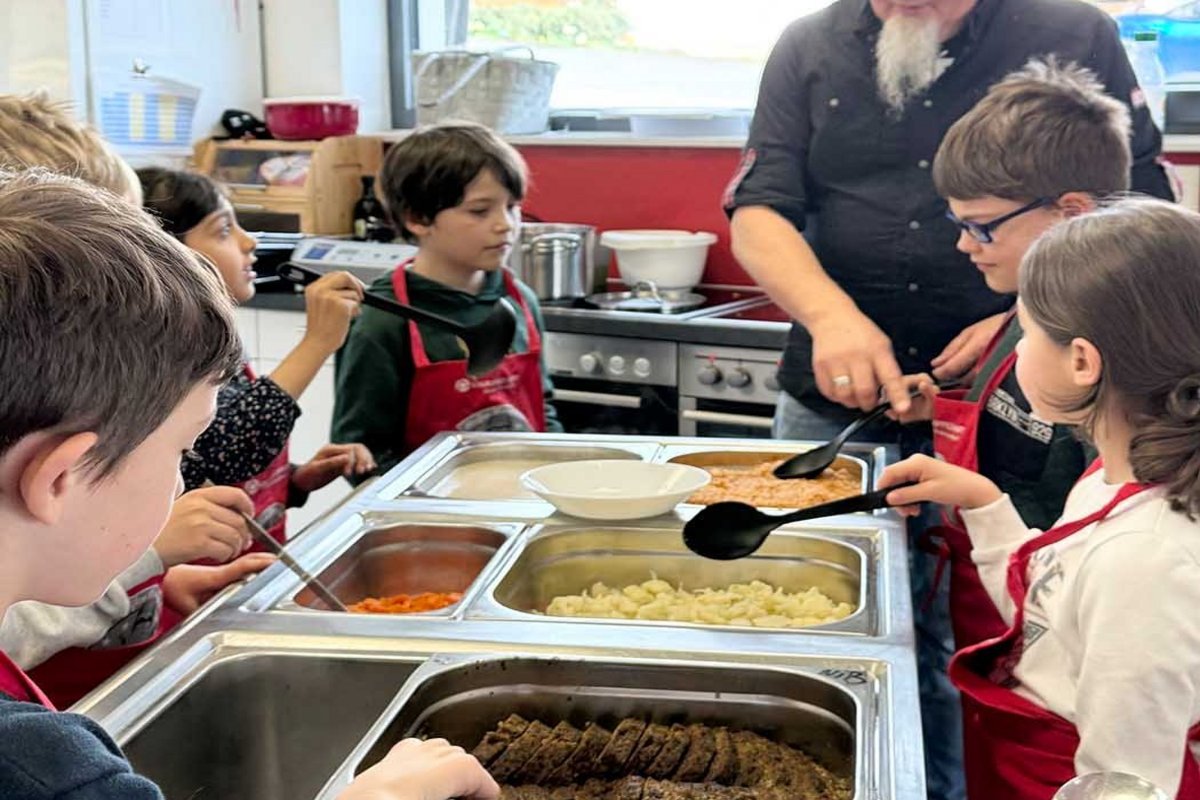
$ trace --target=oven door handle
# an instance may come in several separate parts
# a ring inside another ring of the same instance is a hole
[[[640,408],[642,404],[642,396],[638,396],[584,391],[555,388],[552,394],[552,399],[565,402],[582,403],[609,407],[635,409]]]
[[[679,413],[684,419],[694,422],[743,426],[764,429],[771,429],[773,424],[773,418],[748,415],[725,413],[691,409],[684,409]]]

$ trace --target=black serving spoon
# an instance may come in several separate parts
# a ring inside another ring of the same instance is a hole
[[[871,492],[802,509],[788,514],[776,515],[767,514],[748,504],[733,501],[716,503],[703,508],[684,525],[683,539],[686,546],[699,555],[716,560],[733,560],[752,555],[773,531],[784,524],[844,514],[869,511],[889,507],[886,497],[893,491],[916,484],[908,482]]]
[[[476,326],[466,326],[443,316],[394,301],[366,292],[363,297],[363,304],[392,313],[407,319],[441,328],[455,334],[467,348],[467,371],[470,376],[477,377],[486,374],[498,366],[510,350],[516,330],[516,320],[507,303],[497,302],[488,317]],[[289,282],[302,286],[307,285],[322,277],[322,273],[292,262],[286,262],[278,267],[278,275]]]
[[[852,436],[864,427],[879,418],[891,408],[891,400],[882,403],[854,420],[831,441],[817,448],[796,454],[780,464],[773,471],[774,477],[785,480],[814,478],[818,476],[834,462],[841,450]],[[954,380],[936,383],[937,387],[941,390],[958,387],[960,382]],[[921,394],[915,389],[910,392],[910,397],[915,398]]]

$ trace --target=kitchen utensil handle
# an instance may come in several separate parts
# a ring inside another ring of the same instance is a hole
[[[762,429],[771,429],[773,425],[773,418],[701,410],[685,409],[680,412],[681,417],[689,421],[705,423],[732,425],[738,425]]]
[[[559,389],[553,389],[552,399],[557,401],[599,405],[607,407],[636,409],[642,406],[642,397],[635,396],[575,390]]]
[[[240,512],[247,524],[254,539],[273,553],[276,557],[305,582],[319,598],[331,608],[338,611],[348,612],[346,606],[318,579],[302,567],[286,550],[281,544],[277,541],[252,517],[244,512]]]
[[[385,311],[397,314],[408,319],[433,324],[457,333],[463,331],[463,326],[445,317],[410,306],[406,306],[371,293],[365,292],[362,300],[363,304]],[[277,275],[300,286],[307,286],[323,276],[323,273],[290,261],[278,266]]]
[[[861,495],[825,503],[785,515],[779,519],[793,522],[851,513],[865,512],[889,507],[887,496],[893,491],[910,486],[916,485],[915,482],[905,482],[884,489],[880,489]]]

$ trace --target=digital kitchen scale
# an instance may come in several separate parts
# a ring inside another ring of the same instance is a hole
[[[290,259],[296,263],[323,271],[346,270],[368,284],[389,270],[415,255],[419,249],[415,246],[403,243],[364,242],[345,239],[321,238],[309,238],[301,241],[296,247]]]

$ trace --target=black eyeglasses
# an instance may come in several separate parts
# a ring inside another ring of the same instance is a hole
[[[980,243],[987,244],[994,242],[993,232],[1004,223],[1031,211],[1051,205],[1056,202],[1055,198],[1043,197],[1035,200],[1013,211],[985,223],[979,223],[960,219],[950,211],[946,210],[946,217],[958,227]]]

